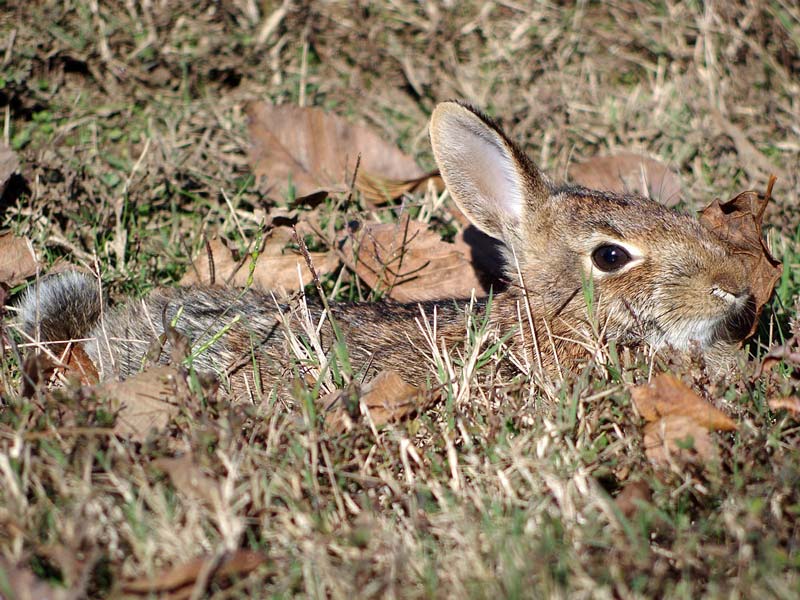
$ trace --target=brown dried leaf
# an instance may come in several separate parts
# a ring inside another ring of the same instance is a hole
[[[574,182],[588,188],[619,193],[635,192],[651,198],[669,207],[675,206],[681,200],[682,186],[679,175],[657,160],[635,153],[626,151],[612,156],[591,158],[581,163],[571,163],[568,172],[569,178]]]
[[[438,170],[432,171],[421,176],[409,179],[398,180],[359,170],[356,181],[356,187],[372,204],[379,205],[408,193],[412,193],[422,189],[430,180],[440,194],[445,186]]]
[[[0,556],[0,598],[6,597],[1,594],[8,588],[15,600],[73,600],[85,596],[85,584],[75,589],[67,589],[61,586],[53,587],[47,582],[38,578],[31,569],[25,566],[12,564],[4,558]]]
[[[247,108],[251,144],[249,160],[254,173],[259,181],[266,178],[265,192],[278,197],[286,197],[290,181],[297,196],[304,196],[323,189],[338,192],[346,191],[350,188],[359,154],[360,163],[356,187],[367,189],[374,195],[381,188],[374,183],[384,177],[394,180],[412,180],[424,175],[412,158],[368,128],[350,123],[337,115],[326,113],[320,108],[286,105],[272,106],[262,102],[250,103]]]
[[[458,246],[443,241],[423,223],[410,220],[406,214],[397,224],[368,224],[346,239],[342,247],[345,263],[352,269],[373,289],[385,291],[389,297],[401,302],[413,302],[449,298],[469,298],[474,288],[477,296],[485,296],[489,289],[483,285],[474,267]]]
[[[169,422],[178,412],[178,406],[175,400],[177,392],[180,375],[174,367],[159,366],[151,368],[123,381],[110,381],[101,385],[98,391],[112,400],[112,408],[118,410],[114,431],[117,435],[137,441],[145,441],[151,429],[161,430],[165,428]]]
[[[19,169],[19,161],[16,155],[11,148],[7,146],[4,142],[0,141],[0,197],[4,192],[8,183],[12,176]]]
[[[360,395],[357,389],[337,390],[322,401],[326,411],[326,429],[339,433],[349,430],[352,425],[352,419],[346,405],[350,395],[354,393],[360,405],[366,408],[374,425],[380,426],[390,422],[396,422],[425,407],[425,396],[419,388],[405,382],[397,371],[387,370],[382,372],[361,388]]]
[[[0,235],[0,283],[10,286],[14,286],[36,273],[38,263],[32,246],[28,239],[15,237],[10,233]]]
[[[735,430],[738,426],[727,415],[703,399],[679,379],[670,373],[660,373],[649,383],[631,388],[631,395],[638,411],[648,422],[655,422],[664,417],[680,416],[687,417],[699,426],[709,430],[713,429],[728,431]]]
[[[223,580],[235,576],[244,576],[270,560],[262,553],[245,550],[238,550],[224,556],[218,561],[211,556],[199,557],[182,564],[170,567],[151,577],[134,578],[123,581],[114,595],[116,597],[121,594],[151,597],[156,594],[161,598],[173,600],[191,597],[196,582],[207,576],[209,582],[214,581],[219,583]]]
[[[800,398],[792,396],[794,397],[775,398],[768,401],[769,408],[774,411],[783,410],[790,412],[795,419],[800,419]]]
[[[627,483],[619,494],[615,498],[615,502],[620,510],[626,518],[630,518],[635,514],[638,509],[638,503],[649,503],[652,499],[652,492],[650,487],[647,482],[639,480]]]
[[[755,318],[748,337],[757,331],[758,317],[772,294],[774,288],[782,274],[782,264],[772,256],[763,239],[762,226],[763,215],[770,198],[775,179],[771,178],[766,192],[762,195],[755,191],[745,191],[723,204],[717,199],[700,212],[699,220],[719,237],[728,242],[744,255],[749,267],[751,285],[749,285],[755,301]]]
[[[717,457],[717,449],[707,429],[690,416],[677,414],[663,417],[646,425],[644,429],[644,444],[645,452],[651,462],[664,465],[673,462],[684,462],[705,463]]]
[[[81,344],[77,344],[70,346],[64,361],[67,368],[66,375],[68,376],[73,375],[77,376],[82,385],[93,385],[99,382],[99,374],[95,365]]]
[[[194,462],[192,455],[188,453],[176,458],[160,458],[153,461],[153,466],[167,473],[174,487],[186,496],[200,501],[212,507],[218,505],[221,497],[217,480],[205,474],[199,465]]]
[[[773,346],[764,357],[753,378],[756,379],[765,373],[771,370],[773,366],[783,361],[788,364],[800,367],[800,340],[795,336],[791,336],[784,344]]]
[[[185,286],[200,283],[207,285],[247,287],[253,260],[249,257],[243,261],[235,259],[232,251],[219,239],[214,239],[209,244],[210,253],[204,252],[194,261],[193,266],[181,279],[180,284]],[[312,275],[302,254],[283,249],[283,242],[279,245],[268,241],[256,261],[252,274],[252,285],[265,290],[294,290],[298,288],[298,276],[297,265],[301,267],[302,281],[304,286],[312,282]],[[318,276],[333,272],[340,264],[340,258],[333,252],[310,252],[310,258]]]

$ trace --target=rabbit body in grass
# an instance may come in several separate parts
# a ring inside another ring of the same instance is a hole
[[[502,336],[515,329],[506,342],[518,356],[526,352],[530,362],[548,372],[570,368],[590,357],[597,333],[619,345],[646,344],[656,349],[668,346],[683,350],[697,345],[716,367],[724,366],[750,328],[755,316],[747,269],[733,248],[689,216],[672,211],[654,201],[634,194],[616,194],[552,183],[493,121],[471,107],[457,102],[445,102],[436,107],[430,123],[430,137],[436,161],[452,198],[477,228],[504,243],[510,288],[494,296],[487,320]],[[265,393],[295,373],[278,306],[270,293],[256,290],[238,291],[211,287],[161,288],[120,308],[104,311],[96,280],[72,272],[47,279],[24,296],[21,306],[23,326],[29,336],[48,342],[78,340],[102,376],[126,377],[142,369],[148,351],[170,322],[198,352],[192,355],[194,368],[218,374],[229,393],[237,397]],[[415,304],[375,303],[333,304],[329,311],[346,343],[353,371],[360,378],[387,368],[397,370],[409,381],[422,385],[431,373],[429,344],[419,323],[423,312],[432,321],[435,308],[438,338],[450,348],[465,338],[465,300]],[[328,317],[319,329],[323,352],[330,352],[335,339]],[[484,318],[485,300],[473,304],[476,319]],[[323,309],[309,302],[312,319],[318,324]],[[591,288],[591,309],[587,306],[586,287]],[[161,353],[161,361],[167,360],[169,350]]]

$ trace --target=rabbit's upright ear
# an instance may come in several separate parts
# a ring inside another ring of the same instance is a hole
[[[525,212],[533,210],[548,197],[550,187],[547,180],[516,145],[509,140],[496,124],[476,110],[456,102],[444,102],[437,106],[431,118],[430,135],[434,155],[444,181],[452,197],[474,225],[490,236],[508,241],[509,233],[515,230]]]

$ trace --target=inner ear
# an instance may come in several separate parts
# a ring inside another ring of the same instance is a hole
[[[538,194],[547,193],[544,178],[519,149],[508,140],[496,124],[473,109],[454,102],[446,102],[438,105],[432,116],[430,128],[431,143],[436,161],[449,192],[459,207],[476,227],[493,237],[507,241],[507,232],[516,228],[524,213]]]

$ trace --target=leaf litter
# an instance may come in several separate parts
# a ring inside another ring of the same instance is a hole
[[[342,433],[351,429],[363,409],[367,413],[372,425],[379,427],[388,423],[397,422],[427,407],[432,401],[432,396],[419,388],[404,381],[399,373],[393,370],[384,370],[363,386],[353,385],[341,390],[334,391],[319,400],[326,412],[325,419],[325,428],[334,433]]]
[[[609,156],[593,157],[579,163],[571,163],[568,170],[569,178],[575,183],[588,188],[619,193],[637,193],[656,200],[669,207],[675,207],[682,199],[682,183],[679,175],[658,160],[633,152],[625,151]]]
[[[221,238],[215,238],[209,242],[179,283],[185,286],[200,284],[224,287],[246,287],[253,285],[264,290],[287,291],[297,290],[300,280],[304,286],[312,282],[313,277],[302,254],[285,247],[292,229],[285,227],[277,227],[265,241],[259,252],[243,255],[239,259]],[[334,271],[342,263],[335,252],[309,252],[313,265],[318,275],[325,275]]]
[[[738,252],[745,256],[745,260],[750,266],[750,289],[755,301],[753,323],[747,337],[755,333],[758,327],[758,319],[782,274],[782,263],[774,258],[764,240],[763,233],[763,215],[770,200],[776,178],[772,176],[763,195],[753,190],[746,191],[723,203],[716,199],[699,213],[699,221],[722,239],[734,246]]]
[[[653,463],[664,465],[676,458],[691,462],[696,460],[706,462],[716,457],[716,449],[709,433],[710,430],[732,431],[737,429],[737,425],[730,417],[695,393],[692,389],[671,373],[661,373],[653,378],[652,382],[631,388],[631,396],[637,410],[647,422],[644,429],[644,439],[645,453]]]
[[[39,263],[30,240],[18,237],[10,233],[0,234],[0,283],[12,287],[24,281],[28,278],[36,274]]]
[[[272,197],[286,198],[292,190],[295,196],[306,196],[322,190],[333,192],[347,192],[352,184],[377,204],[417,188],[436,174],[424,174],[412,158],[368,127],[351,123],[337,115],[326,112],[319,108],[288,105],[277,106],[258,101],[247,106],[248,125],[251,144],[249,158],[252,170],[264,191]]]
[[[451,298],[469,298],[474,291],[477,296],[484,296],[489,293],[483,277],[467,257],[469,249],[466,243],[456,244],[445,242],[425,224],[411,219],[406,213],[395,223],[368,223],[346,237],[341,245],[345,264],[356,273],[374,290],[382,291],[389,297],[400,302],[415,302]]]

